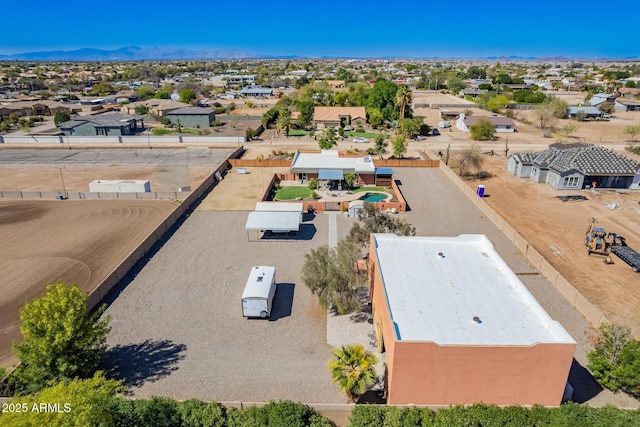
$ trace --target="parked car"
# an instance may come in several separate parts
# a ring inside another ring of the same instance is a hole
[[[421,141],[425,139],[423,135],[417,135],[413,138],[416,140]]]
[[[357,137],[352,141],[355,143],[367,143],[369,142],[367,138],[363,137]]]
[[[438,127],[441,128],[447,128],[451,127],[451,123],[448,121],[441,121],[438,123]]]
[[[437,136],[441,134],[440,133],[438,129],[437,128],[433,128],[431,132],[431,133],[433,136]]]

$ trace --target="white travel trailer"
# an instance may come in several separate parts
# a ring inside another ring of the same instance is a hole
[[[275,267],[269,266],[256,266],[251,269],[242,297],[242,311],[244,317],[267,318],[271,315],[272,304],[276,288]]]

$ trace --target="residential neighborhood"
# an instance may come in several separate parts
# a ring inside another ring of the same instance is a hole
[[[408,58],[243,57],[226,59],[39,61],[0,60],[0,230],[3,236],[0,317],[0,404],[42,400],[51,387],[86,386],[89,380],[110,387],[104,425],[124,425],[130,407],[139,421],[146,402],[161,402],[186,427],[187,414],[218,413],[221,427],[234,417],[254,420],[294,409],[306,419],[298,425],[384,425],[393,417],[434,419],[461,411],[523,412],[524,416],[570,417],[571,411],[615,411],[631,420],[640,406],[640,378],[633,374],[640,356],[640,293],[636,290],[640,243],[640,64],[636,59],[498,58]],[[50,334],[32,333],[41,317],[71,343],[79,331],[68,324],[87,326],[93,340],[84,349],[39,351]],[[624,356],[609,358],[613,338]],[[17,419],[0,413],[0,426]]]

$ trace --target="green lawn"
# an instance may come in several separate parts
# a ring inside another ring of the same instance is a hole
[[[373,138],[377,137],[380,133],[368,132],[361,132],[349,131],[345,131],[344,134],[345,136],[362,137],[369,138]],[[383,134],[384,138],[389,138],[389,135],[385,134]]]
[[[291,200],[295,199],[299,197],[303,199],[310,197],[313,191],[306,186],[288,186],[278,190],[274,198],[276,200]]]
[[[361,192],[374,191],[381,192],[385,192],[386,190],[386,188],[385,187],[373,186],[364,186],[366,187],[361,187],[353,190],[352,192],[354,193]]]
[[[299,129],[291,129],[289,132],[289,136],[306,136],[310,134],[310,131],[303,130]]]

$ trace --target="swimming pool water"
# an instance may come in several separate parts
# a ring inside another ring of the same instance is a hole
[[[358,198],[361,200],[371,203],[379,202],[386,199],[387,195],[383,193],[368,193]]]

